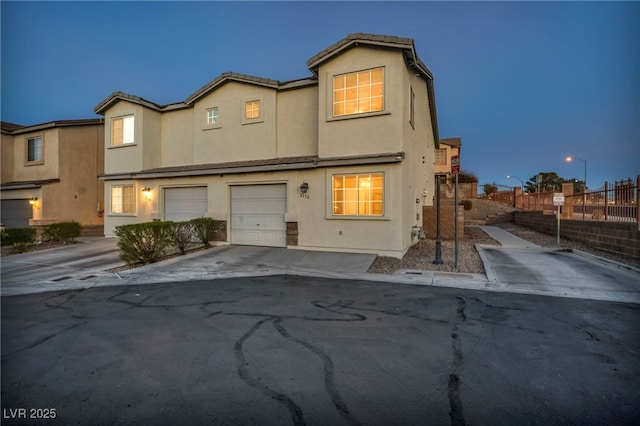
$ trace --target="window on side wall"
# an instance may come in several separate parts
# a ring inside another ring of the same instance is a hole
[[[333,77],[333,116],[338,117],[356,114],[384,111],[384,68],[377,68],[368,70],[340,75]]]
[[[26,156],[27,164],[43,164],[43,140],[42,136],[38,136],[27,139],[27,154]]]
[[[436,149],[435,152],[435,164],[438,165],[445,165],[447,164],[446,157],[446,149]]]
[[[384,213],[384,173],[374,173],[370,174],[356,174],[332,175],[332,210],[334,216],[382,216]]]
[[[134,118],[133,114],[128,116],[113,118],[111,124],[111,146],[120,146],[135,143],[134,136]]]
[[[111,186],[110,192],[111,202],[111,213],[118,214],[134,214],[134,185],[117,185],[115,186]]]

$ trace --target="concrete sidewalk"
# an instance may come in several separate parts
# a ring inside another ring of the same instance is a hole
[[[73,249],[78,257],[64,264],[46,265],[63,277],[41,271],[38,279],[27,282],[19,279],[5,279],[4,258],[2,276],[2,296],[119,285],[131,285],[170,282],[182,282],[253,276],[292,275],[436,286],[492,291],[533,294],[640,303],[640,271],[583,253],[560,253],[554,249],[542,248],[497,227],[481,226],[483,230],[502,245],[498,247],[477,245],[478,253],[483,261],[486,274],[477,274],[414,270],[401,270],[392,275],[366,273],[376,255],[349,253],[323,252],[281,248],[245,246],[221,246],[188,254],[157,263],[116,273],[95,270],[74,269],[81,265],[97,266],[89,259],[84,259],[81,253],[94,243]],[[47,258],[57,260],[61,253],[37,254],[40,263]],[[112,259],[96,258],[102,262],[120,262],[116,251],[106,255]],[[104,239],[96,244],[116,246],[114,239]],[[45,267],[25,260],[24,268]]]

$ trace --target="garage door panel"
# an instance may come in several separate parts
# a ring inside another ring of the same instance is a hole
[[[164,192],[165,202],[165,220],[170,221],[185,221],[196,218],[204,217],[207,210],[207,187],[189,187],[187,188],[165,188]]]
[[[12,200],[2,200],[0,203],[1,208],[0,217],[2,224],[8,228],[14,228],[29,227],[29,221],[32,217],[32,208],[28,200],[22,199],[14,199]]]
[[[286,211],[286,185],[282,184],[275,185],[258,185],[236,186],[231,188],[231,243],[236,244],[286,247],[286,224],[284,220],[284,215]]]

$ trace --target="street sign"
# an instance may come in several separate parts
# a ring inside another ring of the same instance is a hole
[[[460,172],[460,156],[458,155],[456,155],[451,157],[451,173],[454,174],[459,174]]]
[[[563,206],[564,204],[564,197],[563,193],[554,193],[553,198],[553,205],[556,206]]]

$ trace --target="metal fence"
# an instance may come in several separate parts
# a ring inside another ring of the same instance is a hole
[[[612,184],[606,182],[601,189],[581,193],[564,195],[563,216],[575,219],[633,222],[640,223],[640,212],[638,208],[638,202],[640,198],[640,174],[634,180],[630,178],[616,181]],[[498,191],[482,197],[526,210],[553,211],[557,209],[553,202],[554,191],[535,193],[523,193],[519,187],[509,188],[502,186],[496,186]]]

